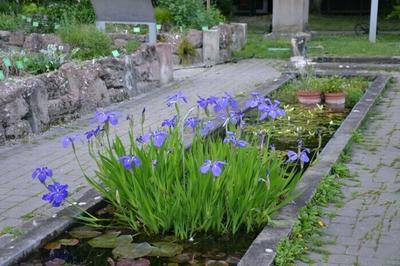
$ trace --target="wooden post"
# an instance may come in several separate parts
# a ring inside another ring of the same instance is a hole
[[[369,40],[371,43],[375,43],[376,41],[377,24],[378,10],[378,4],[379,0],[371,0],[371,6],[370,23],[369,36]]]
[[[210,10],[211,6],[211,0],[207,0],[207,10]]]

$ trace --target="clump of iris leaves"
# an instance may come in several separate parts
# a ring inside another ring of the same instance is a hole
[[[88,175],[81,166],[82,172],[90,185],[99,192],[102,197],[115,208],[114,217],[109,220],[93,216],[87,212],[79,218],[92,226],[100,226],[106,224],[130,228],[133,232],[144,232],[148,234],[173,234],[180,239],[187,239],[199,233],[228,234],[234,235],[239,232],[257,230],[271,220],[271,215],[293,199],[293,191],[302,174],[304,164],[310,162],[310,149],[299,146],[297,151],[291,151],[285,156],[271,148],[270,141],[275,120],[286,115],[279,101],[266,98],[258,93],[252,93],[243,108],[232,96],[227,93],[222,97],[199,98],[196,104],[185,114],[181,115],[182,104],[188,104],[188,99],[181,91],[165,100],[169,108],[175,108],[177,114],[163,122],[157,130],[150,132],[144,132],[146,112],[144,108],[138,122],[142,130],[137,136],[134,132],[135,124],[132,115],[127,117],[130,126],[128,140],[123,140],[118,136],[112,137],[110,133],[112,127],[117,127],[123,114],[98,109],[94,119],[99,123],[98,127],[84,134],[89,153],[97,165],[94,175]],[[48,190],[42,198],[56,208],[69,201],[68,184],[61,184],[57,182],[50,167],[41,166],[34,170],[32,177],[38,179]],[[258,109],[258,119],[270,121],[271,126],[262,130],[256,135],[243,135],[244,121],[244,107]],[[80,161],[76,153],[77,145],[84,141],[77,135],[67,135],[61,140],[64,147],[72,147],[79,165]],[[222,123],[225,130],[225,138],[208,136]],[[183,136],[188,130],[194,134],[189,148],[185,145]]]

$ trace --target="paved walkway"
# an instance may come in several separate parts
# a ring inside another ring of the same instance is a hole
[[[346,185],[342,188],[345,198],[343,208],[328,207],[326,212],[337,216],[323,219],[329,224],[322,239],[331,244],[317,248],[328,251],[327,255],[313,253],[309,255],[318,265],[366,265],[370,266],[389,265],[400,265],[400,74],[396,74],[396,84],[387,90],[379,103],[374,107],[363,131],[364,141],[360,144],[354,145],[351,160],[347,165],[355,179],[345,181]]]
[[[36,180],[32,181],[30,177],[33,169],[40,166],[47,166],[52,168],[55,175],[59,181],[70,185],[72,191],[81,194],[86,190],[85,183],[83,179],[70,149],[66,150],[61,147],[60,138],[67,133],[82,133],[95,125],[89,125],[89,116],[64,126],[55,128],[41,136],[27,140],[25,144],[21,144],[0,148],[0,231],[7,226],[17,226],[28,220],[33,220],[39,217],[48,217],[51,213],[50,209],[40,198],[45,189]],[[189,98],[192,108],[198,96],[221,95],[226,91],[234,95],[241,92],[248,93],[255,90],[259,86],[280,76],[279,72],[273,68],[267,60],[247,60],[234,64],[219,65],[212,68],[202,69],[180,70],[175,73],[176,82],[171,87],[158,89],[149,93],[113,107],[112,108],[126,114],[132,114],[138,117],[138,122],[142,109],[146,106],[146,128],[154,129],[160,125],[161,121],[172,116],[174,108],[168,108],[165,104],[166,98],[178,90],[182,90]],[[92,163],[86,151],[86,145],[82,148],[78,149],[78,153],[85,167],[90,169]],[[116,129],[116,133],[123,136],[127,134],[128,122],[123,119],[121,123]],[[189,104],[183,107],[182,113],[189,109]]]

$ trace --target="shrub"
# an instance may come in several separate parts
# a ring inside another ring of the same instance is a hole
[[[63,42],[69,44],[74,48],[80,49],[74,54],[73,58],[83,60],[92,59],[97,57],[109,55],[112,49],[112,41],[110,37],[105,33],[98,30],[95,26],[89,25],[79,25],[75,24],[62,27],[58,33]]]
[[[155,10],[155,18],[158,24],[170,24],[173,22],[173,18],[171,12],[166,8],[160,7],[156,7]]]
[[[177,53],[179,57],[181,60],[182,64],[189,64],[191,61],[196,55],[196,51],[192,44],[190,43],[186,37],[183,37],[177,47]]]
[[[20,30],[24,27],[24,23],[25,23],[21,17],[13,15],[0,14],[0,30],[6,30],[13,31]]]
[[[367,80],[363,79],[365,78],[360,78],[356,77],[351,79],[346,82],[348,82],[344,89],[346,96],[346,106],[350,108],[352,108],[361,98],[364,94],[366,88],[367,88],[368,84]]]
[[[211,8],[211,10],[207,10],[202,2],[197,0],[160,0],[160,6],[168,9],[172,15],[173,21],[177,26],[181,26],[187,28],[191,27],[200,29],[203,26],[213,26],[217,24],[221,21],[223,21],[223,17],[218,10],[214,7]]]

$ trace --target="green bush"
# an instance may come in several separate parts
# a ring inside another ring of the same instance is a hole
[[[179,57],[181,60],[182,64],[189,64],[192,59],[196,56],[196,51],[192,44],[190,43],[186,37],[184,37],[180,42],[177,47],[177,53]]]
[[[69,44],[74,48],[78,49],[73,58],[84,60],[91,59],[102,56],[110,55],[112,48],[112,41],[110,37],[105,33],[98,30],[95,26],[91,25],[79,25],[76,24],[62,27],[58,33],[63,42]]]
[[[155,18],[158,24],[163,24],[163,25],[167,24],[171,24],[173,22],[173,18],[171,12],[166,8],[160,7],[156,7],[155,10]]]
[[[173,21],[177,26],[181,26],[187,28],[197,28],[199,29],[203,26],[213,26],[224,20],[223,16],[220,14],[219,10],[213,7],[209,10],[206,9],[202,1],[194,0],[160,0],[159,3],[160,7],[163,7],[168,9],[172,15]]]
[[[0,30],[4,30],[15,31],[23,29],[25,23],[23,19],[20,17],[14,15],[0,14]]]

